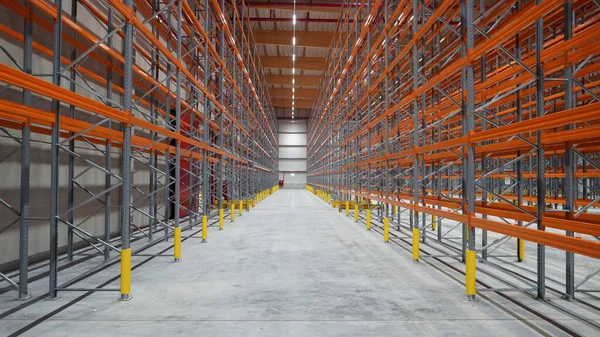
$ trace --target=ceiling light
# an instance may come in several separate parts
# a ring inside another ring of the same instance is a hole
[[[296,56],[294,53],[292,56],[292,60],[295,61],[296,60]]]
[[[296,14],[293,14],[293,18],[292,16],[293,21],[293,25],[297,25],[296,24],[297,19]]]
[[[296,37],[294,36],[292,40],[292,43],[295,47],[296,43]]]
[[[295,74],[295,68],[293,68],[292,71],[293,74]]]

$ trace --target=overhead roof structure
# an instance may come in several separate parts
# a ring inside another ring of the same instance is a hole
[[[292,37],[293,30],[292,17],[294,6],[293,0],[283,1],[261,1],[246,1],[249,11],[250,21],[258,48],[267,77],[267,82],[272,99],[272,104],[276,109],[278,118],[290,117],[292,102],[292,56],[293,52]],[[296,36],[295,87],[304,94],[296,94],[296,100],[297,118],[309,118],[310,110],[314,105],[315,95],[319,87],[320,80],[326,65],[326,59],[333,40],[337,33],[336,29],[339,17],[345,5],[342,1],[334,1],[321,0],[317,1],[296,1],[296,13],[297,17]]]

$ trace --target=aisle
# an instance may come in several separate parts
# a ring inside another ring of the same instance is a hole
[[[207,244],[194,239],[183,244],[182,263],[174,263],[168,258],[143,265],[133,272],[133,301],[117,302],[114,294],[97,293],[80,301],[29,331],[27,335],[62,336],[68,335],[87,336],[244,336],[441,336],[449,333],[457,336],[502,335],[534,336],[532,330],[485,301],[469,302],[463,299],[463,287],[424,263],[414,264],[409,254],[390,244],[384,244],[380,235],[367,231],[351,219],[340,214],[307,191],[281,189],[232,223],[227,220],[223,232],[211,227]]]

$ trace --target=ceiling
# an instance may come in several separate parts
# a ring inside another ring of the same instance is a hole
[[[292,44],[293,26],[292,22],[293,0],[250,0],[245,2],[249,9],[250,19],[254,35],[266,74],[272,100],[278,118],[290,118],[292,103],[292,60],[293,48]],[[320,79],[325,67],[328,52],[343,5],[343,1],[319,0],[315,1],[307,0],[296,0],[296,13],[297,17],[296,32],[295,118],[308,118],[319,88]]]

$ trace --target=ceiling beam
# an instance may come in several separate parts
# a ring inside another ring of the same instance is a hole
[[[289,23],[293,22],[293,18],[284,18],[264,17],[253,17],[249,18],[250,23],[251,22],[289,22]],[[337,23],[339,19],[319,19],[303,18],[299,18],[298,17],[297,22],[312,23]],[[343,21],[345,22],[350,21],[351,24],[355,20],[346,20],[348,21]]]
[[[334,37],[335,32],[319,31],[296,31],[296,46],[329,48]],[[293,30],[257,30],[254,32],[255,42],[259,44],[291,45],[292,45]]]
[[[296,75],[294,85],[299,86],[318,87],[320,83],[320,76]],[[267,75],[267,83],[270,85],[287,85],[292,86],[292,75]]]
[[[312,3],[304,4],[296,3],[296,11],[307,12],[319,12],[334,13],[339,14],[343,10],[344,6],[342,2],[328,3]],[[293,11],[294,9],[293,3],[289,2],[283,2],[247,1],[246,4],[249,7],[266,9],[273,10],[286,10]]]
[[[308,70],[323,71],[325,67],[326,63],[326,58],[310,57],[297,57],[295,63],[295,68],[299,70]],[[262,56],[262,66],[268,68],[291,69],[293,68],[293,64],[291,56]]]
[[[317,90],[313,89],[295,88],[294,95],[296,99],[308,99],[312,100],[316,99],[317,95]],[[271,88],[269,89],[271,97],[281,97],[292,98],[292,92],[291,88]]]
[[[292,101],[291,99],[281,98],[273,98],[271,101],[273,106],[278,107],[292,108]],[[314,103],[314,100],[295,100],[295,104],[294,107],[298,109],[311,109]]]

